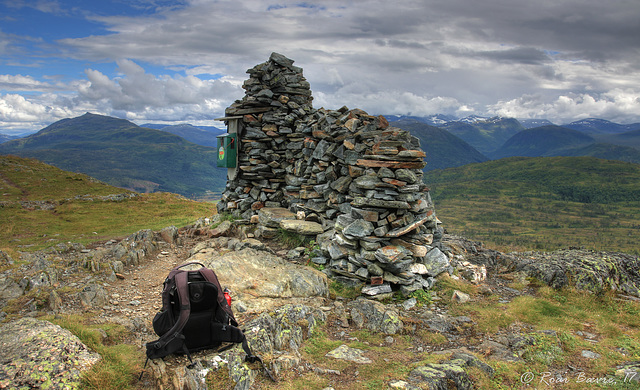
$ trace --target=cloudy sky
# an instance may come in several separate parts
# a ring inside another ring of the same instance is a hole
[[[254,0],[0,0],[0,133],[13,134],[36,131],[56,121],[90,112],[129,119],[136,123],[186,123],[214,126],[214,118],[222,116],[225,108],[244,95],[241,84],[248,77],[245,70],[267,60],[271,52],[278,52],[296,61],[311,84],[315,108],[360,108],[372,114],[428,115],[442,113],[462,117],[469,115],[545,118],[559,124],[594,116],[622,123],[640,122],[640,0],[385,0],[312,0],[301,2]]]

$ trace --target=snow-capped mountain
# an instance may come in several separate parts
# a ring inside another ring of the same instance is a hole
[[[421,123],[425,123],[429,125],[439,127],[448,123],[452,121],[456,121],[456,118],[452,116],[443,114],[435,114],[428,116],[416,116],[394,115],[384,115],[387,120],[390,121],[413,120]]]
[[[518,120],[526,129],[539,127],[546,126],[550,126],[554,125],[552,122],[546,119],[518,119]]]
[[[491,118],[487,117],[484,117],[476,115],[471,115],[454,121],[468,124],[472,124],[486,121]]]
[[[621,133],[640,129],[640,123],[628,124],[625,125],[612,122],[607,120],[596,118],[589,118],[576,121],[561,126],[572,129],[591,134],[610,134]]]

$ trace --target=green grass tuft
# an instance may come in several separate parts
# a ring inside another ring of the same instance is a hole
[[[109,324],[92,325],[88,323],[88,319],[80,316],[54,316],[45,319],[68,330],[76,336],[92,350],[100,354],[102,359],[83,375],[82,387],[88,389],[104,390],[132,388],[142,368],[141,364],[144,360],[144,355],[136,346],[125,342],[126,330],[121,325]],[[104,340],[100,329],[108,336]]]

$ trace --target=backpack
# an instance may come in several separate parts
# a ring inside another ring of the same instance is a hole
[[[194,363],[191,357],[192,352],[219,347],[223,342],[234,343],[242,343],[242,347],[246,354],[245,360],[251,363],[259,362],[264,366],[261,359],[252,353],[244,334],[240,329],[214,271],[205,267],[201,262],[191,262],[176,267],[170,272],[164,283],[162,294],[162,309],[154,317],[152,322],[155,333],[161,338],[154,341],[146,343],[146,352],[147,358],[145,369],[149,359],[161,358],[174,353],[185,353],[191,363],[188,367],[192,368]],[[190,271],[180,269],[190,265],[200,265],[201,269]],[[265,371],[273,378],[265,366]]]

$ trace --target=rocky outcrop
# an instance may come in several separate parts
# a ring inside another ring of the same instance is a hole
[[[11,267],[0,273],[0,319],[2,315],[1,309],[10,301],[32,291],[44,290],[54,294],[53,299],[49,299],[49,307],[53,312],[58,312],[60,300],[55,292],[56,286],[65,281],[68,276],[78,273],[82,269],[88,270],[93,274],[113,282],[126,266],[134,266],[139,264],[151,255],[158,251],[160,240],[172,245],[179,243],[178,228],[168,227],[155,234],[151,229],[144,229],[132,234],[120,241],[111,240],[96,248],[88,249],[82,244],[74,243],[61,243],[41,251],[20,253],[20,267]],[[90,277],[86,284],[69,286],[79,289],[77,298],[85,308],[100,307],[107,302],[106,291]],[[0,265],[13,265],[14,260],[4,252],[0,252]],[[34,312],[37,308],[37,302],[30,302]]]
[[[316,225],[302,226],[300,222],[260,228],[261,234],[268,235],[270,229],[282,228],[315,237],[324,255],[315,257],[314,262],[324,266],[328,276],[351,283],[383,285],[366,291],[373,295],[400,289],[406,294],[432,285],[428,278],[449,269],[446,255],[430,253],[440,237],[434,208],[428,189],[422,180],[425,153],[421,150],[419,140],[406,131],[390,126],[384,117],[370,115],[359,109],[342,108],[338,110],[314,109],[309,84],[302,75],[302,69],[294,66],[293,61],[274,52],[268,61],[248,70],[250,77],[244,84],[246,95],[226,110],[227,117],[241,122],[238,141],[238,175],[228,182],[217,210],[232,212],[248,220],[262,209],[287,209]],[[432,263],[432,258],[443,259],[445,263],[434,267],[409,270],[412,264]]]
[[[326,359],[341,359],[340,364],[363,365],[380,363],[381,353],[377,345],[353,344],[360,333],[383,333],[385,347],[394,348],[394,338],[410,335],[413,344],[406,353],[429,353],[443,356],[437,362],[414,364],[405,376],[387,382],[390,388],[474,388],[475,375],[492,376],[494,370],[483,361],[520,362],[526,361],[537,336],[546,332],[555,341],[554,331],[533,332],[530,327],[502,329],[496,334],[479,334],[470,317],[449,315],[439,302],[449,297],[438,298],[432,291],[429,307],[407,302],[384,303],[363,298],[328,300],[327,277],[324,273],[282,259],[259,240],[228,237],[209,238],[207,230],[198,224],[185,229],[163,228],[164,235],[172,244],[157,241],[161,235],[140,232],[122,244],[134,249],[146,241],[162,249],[181,241],[194,231],[204,234],[180,252],[190,257],[180,262],[199,261],[215,269],[222,283],[232,289],[233,307],[253,350],[264,358],[270,373],[282,378],[309,373],[337,378],[338,382],[350,380],[350,371],[316,366],[305,356],[305,340],[314,336],[314,329],[320,324],[330,341],[341,341],[327,351]],[[42,290],[53,287],[39,282],[51,280],[66,287],[70,270],[56,271],[56,261],[64,260],[66,264],[77,264],[74,270],[86,276],[78,278],[77,291],[65,291],[64,300],[75,299],[80,309],[103,313],[103,320],[121,324],[146,341],[154,338],[148,325],[152,316],[131,315],[133,311],[121,311],[121,318],[105,305],[104,299],[115,300],[108,281],[112,257],[103,257],[105,267],[96,272],[81,265],[96,249],[88,250],[78,245],[68,244],[46,251],[23,256],[31,262],[13,269],[13,277],[20,269],[23,285]],[[150,362],[140,386],[168,389],[207,389],[205,378],[220,378],[228,388],[241,389],[259,388],[262,381],[268,381],[260,365],[245,363],[243,350],[236,346],[221,353],[210,350],[194,353],[195,367],[189,370],[185,356],[174,356]],[[85,346],[67,347],[67,342],[45,330],[42,342],[28,337],[15,339],[15,345],[30,347],[17,351],[11,336],[25,334],[33,329],[52,328],[51,324],[30,318],[5,324],[0,330],[0,344],[4,350],[23,354],[29,358],[4,357],[1,351],[0,387],[19,387],[22,382],[34,387],[40,383],[47,384],[50,377],[63,378],[61,364],[68,364]],[[529,256],[546,256],[560,265],[571,256],[600,256],[604,253],[575,250],[553,252],[558,256],[553,260],[551,254],[505,254],[485,248],[478,243],[446,235],[429,263],[416,263],[426,267],[442,268],[442,256],[453,260],[449,263],[473,283],[482,284],[485,277],[517,272],[526,277],[524,269],[519,271],[518,264],[531,264]],[[611,370],[619,380],[634,380],[638,371],[637,361],[627,361]],[[437,333],[447,338],[445,344],[431,345],[420,338],[422,332]],[[585,359],[601,359],[602,354],[583,349],[581,356]],[[597,344],[597,336],[582,330],[574,333]],[[227,231],[230,235],[239,231],[244,222],[229,223]],[[27,359],[46,371],[34,375]],[[506,290],[492,285],[492,291],[503,299]],[[128,272],[126,286],[137,281]],[[618,261],[627,255],[605,254]],[[54,354],[61,350],[71,352],[62,357]],[[55,288],[49,300],[56,300]],[[472,294],[472,302],[482,298]],[[472,336],[473,345],[464,344]],[[120,245],[115,241],[103,247]],[[158,253],[153,262],[165,256]]]
[[[640,257],[629,254],[587,250],[583,249],[568,249],[551,252],[519,252],[503,253],[486,248],[481,243],[472,241],[456,236],[446,236],[443,242],[448,249],[456,265],[466,262],[476,265],[486,266],[488,271],[496,274],[515,273],[521,273],[526,276],[535,278],[554,288],[561,288],[567,286],[571,286],[596,293],[611,291],[636,297],[640,297]]]
[[[554,288],[560,288],[571,285],[577,288],[598,293],[606,291],[614,291],[623,294],[640,297],[640,257],[627,254],[591,251],[582,249],[572,249],[550,252],[552,253],[530,252],[513,254],[517,260],[514,264],[504,264],[517,272],[522,272],[543,282]]]
[[[70,389],[79,387],[82,373],[90,368],[100,359],[100,355],[91,351],[75,336],[71,332],[49,322],[26,317],[1,325],[0,330],[0,388],[31,388],[54,389]]]
[[[233,291],[234,299],[232,305],[234,311],[240,313],[259,313],[277,306],[281,306],[284,299],[290,303],[300,298],[321,297],[327,297],[329,293],[326,275],[312,268],[288,262],[264,249],[263,244],[261,250],[259,245],[252,244],[254,240],[240,241],[221,237],[210,241],[196,251],[192,251],[192,255],[186,262],[197,261],[214,270],[217,274],[221,284]],[[235,250],[228,250],[229,246]]]
[[[302,359],[299,350],[302,344],[311,334],[315,327],[326,320],[326,316],[321,310],[303,305],[285,305],[271,312],[266,312],[258,316],[244,325],[245,334],[252,349],[257,355],[270,357],[266,368],[274,378],[280,377],[280,373],[299,365]],[[163,360],[152,361],[149,368],[150,375],[157,388],[170,388],[194,390],[204,390],[208,389],[204,378],[211,372],[223,372],[231,381],[231,387],[235,390],[245,390],[251,388],[263,367],[252,367],[244,361],[244,352],[237,346],[229,350],[221,353],[205,351],[194,356],[196,366],[192,369],[188,369],[184,366],[171,370]]]
[[[348,303],[347,306],[350,310],[350,315],[353,323],[356,327],[369,329],[369,330],[386,334],[396,334],[400,333],[404,325],[397,311],[390,307],[379,302],[361,298]]]
[[[494,374],[494,369],[470,353],[457,352],[453,354],[449,360],[441,363],[433,363],[417,367],[409,373],[408,381],[417,384],[425,385],[430,389],[448,389],[452,387],[459,390],[471,389],[475,388],[471,379],[465,370],[469,367],[474,367],[478,368],[491,376]]]

